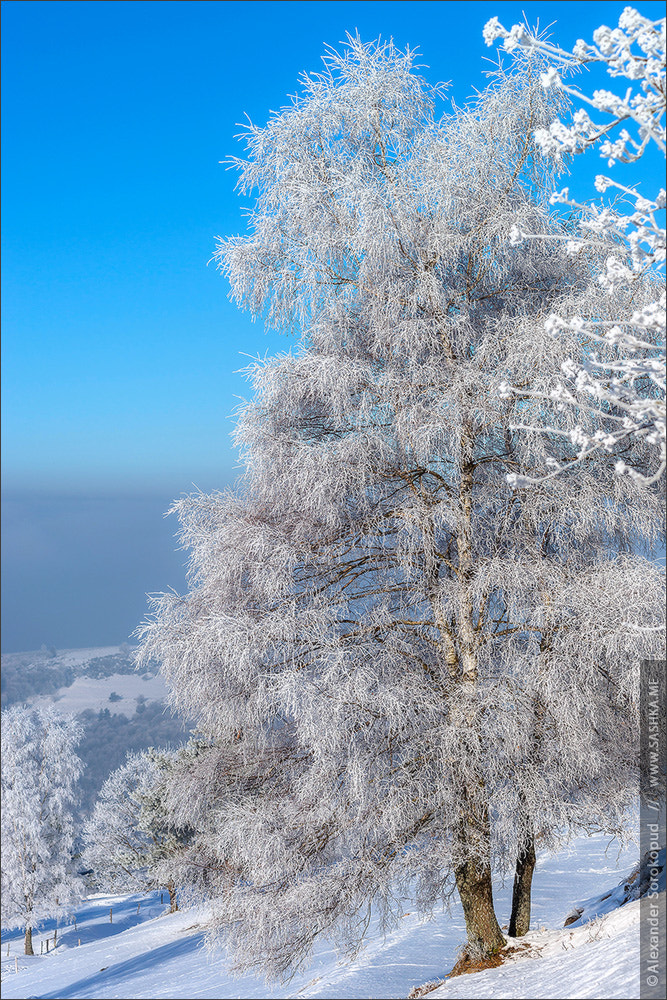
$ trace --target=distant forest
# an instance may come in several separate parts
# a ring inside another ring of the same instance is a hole
[[[82,816],[92,809],[102,784],[112,770],[124,763],[127,751],[137,751],[153,746],[160,748],[179,745],[187,739],[190,727],[172,715],[163,701],[147,700],[139,695],[133,717],[104,708],[98,712],[88,709],[76,715],[85,728],[85,736],[77,751],[86,766],[80,782],[81,796],[79,811]],[[58,652],[53,648],[44,647],[38,651],[3,655],[1,676],[2,708],[42,695],[55,695],[64,688],[70,687],[78,676],[100,679],[114,675],[135,675],[136,671],[131,646],[122,646],[119,652],[98,656],[74,665],[63,663]],[[144,669],[144,677],[157,674],[157,666]],[[109,699],[112,705],[120,697],[113,691]]]

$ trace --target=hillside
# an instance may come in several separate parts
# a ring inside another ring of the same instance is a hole
[[[464,936],[462,915],[458,905],[428,922],[421,921],[406,901],[406,912],[399,927],[384,938],[375,923],[371,928],[367,947],[353,963],[341,965],[325,942],[320,946],[310,966],[288,985],[268,987],[253,977],[232,978],[224,953],[205,951],[201,922],[207,914],[199,909],[169,915],[157,892],[149,895],[91,896],[76,911],[76,924],[60,928],[56,952],[28,959],[20,955],[22,936],[18,930],[2,936],[2,991],[4,1000],[24,998],[225,998],[390,998],[406,997],[413,987],[443,978],[453,965]],[[614,890],[636,861],[636,852],[599,837],[578,839],[571,850],[551,857],[539,856],[535,882],[534,929],[527,938],[532,949],[496,969],[452,979],[427,996],[435,998],[554,998],[639,998],[639,903],[630,901],[596,918],[607,892],[616,904],[623,898]],[[508,913],[510,886],[497,888],[498,912]],[[577,925],[562,926],[576,904],[584,911]],[[52,922],[37,937],[37,952],[45,937],[54,938]],[[113,923],[109,922],[109,907],[113,907]]]
[[[170,713],[166,706],[167,689],[155,665],[140,673],[135,668],[132,646],[124,644],[120,646],[61,650],[43,648],[37,651],[2,655],[2,708],[21,702],[33,706],[52,704],[64,714],[74,714],[84,726],[85,735],[78,752],[86,766],[81,781],[81,812],[85,813],[92,807],[103,782],[110,772],[122,764],[128,751],[136,751],[152,746],[178,745],[188,738],[189,727]]]

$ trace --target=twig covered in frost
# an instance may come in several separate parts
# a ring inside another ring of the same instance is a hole
[[[592,436],[581,423],[573,438],[582,459],[597,451],[614,453],[633,436],[648,445],[653,457],[647,470],[618,457],[615,469],[649,484],[659,481],[665,470],[665,311],[664,266],[665,259],[664,188],[648,196],[639,190],[639,180],[628,185],[601,174],[594,181],[597,192],[615,191],[619,196],[612,205],[597,205],[592,198],[583,203],[572,198],[567,187],[551,196],[554,204],[566,204],[581,214],[577,237],[567,239],[567,251],[575,255],[609,234],[617,241],[617,250],[608,254],[597,280],[611,294],[616,288],[651,279],[655,288],[653,299],[631,313],[597,321],[572,314],[554,313],[547,320],[549,330],[557,337],[563,329],[576,330],[590,345],[586,359],[569,358],[562,367],[566,380],[552,390],[551,397],[566,406],[596,410],[603,419],[603,426]],[[505,50],[541,53],[552,63],[542,75],[543,86],[568,95],[579,107],[568,124],[558,119],[536,130],[535,139],[545,153],[557,158],[595,148],[610,168],[617,162],[636,164],[651,145],[665,155],[665,19],[654,21],[626,6],[615,29],[602,25],[594,32],[592,45],[580,39],[569,53],[520,24],[507,31],[495,17],[486,24],[483,34],[488,46],[501,39]],[[600,88],[589,95],[565,82],[569,69],[590,64],[601,64],[613,79],[630,81],[623,94]],[[510,238],[516,244],[543,236],[514,226]]]

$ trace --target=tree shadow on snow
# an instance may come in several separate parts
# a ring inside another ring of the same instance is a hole
[[[203,942],[203,935],[197,934],[180,941],[167,944],[117,964],[81,979],[67,986],[64,991],[62,987],[56,992],[42,994],[34,1000],[58,1000],[64,996],[88,998],[95,992],[103,988],[107,991],[111,989],[118,991],[122,982],[126,979],[130,979],[161,965],[165,962],[182,958],[189,953],[200,948]],[[117,995],[132,995],[118,992]]]

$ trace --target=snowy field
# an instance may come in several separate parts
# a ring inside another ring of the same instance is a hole
[[[353,964],[339,964],[333,951],[323,942],[309,968],[286,986],[268,986],[254,977],[233,978],[223,952],[206,953],[200,923],[205,914],[194,909],[170,915],[158,893],[121,896],[93,895],[76,910],[76,924],[59,927],[57,950],[30,958],[22,956],[22,934],[16,931],[2,935],[2,1000],[17,998],[226,998],[405,998],[413,986],[443,978],[453,965],[465,936],[460,906],[424,924],[408,906],[400,926],[385,938],[371,932],[366,949]],[[575,904],[607,894],[634,868],[638,857],[636,848],[621,849],[602,837],[580,838],[569,852],[539,857],[535,878],[533,918],[529,952],[496,969],[452,979],[427,996],[435,998],[590,998],[639,998],[639,902],[633,902],[582,925],[580,921],[563,930],[563,922]],[[509,910],[511,885],[497,887],[497,908],[505,923]],[[55,923],[49,923],[35,936],[37,953],[42,940],[53,937]],[[601,912],[590,901],[586,913]],[[109,907],[113,907],[113,923],[109,922]]]
[[[109,646],[107,647],[92,647],[68,649],[59,650],[56,655],[56,659],[66,665],[75,666],[80,666],[95,658],[117,655],[121,652],[121,646]]]
[[[105,707],[115,713],[121,713],[130,718],[135,714],[138,698],[148,703],[156,701],[165,702],[167,695],[167,687],[161,675],[151,671],[140,673],[133,668],[130,647],[111,646],[61,650],[52,655],[43,651],[3,654],[2,661],[3,670],[14,671],[28,665],[39,668],[45,675],[63,668],[71,668],[75,675],[70,682],[45,693],[25,694],[18,700],[35,708],[54,704],[62,714],[79,714],[87,710],[98,712]],[[101,676],[95,666],[101,661],[118,660],[119,672]]]
[[[44,707],[54,704],[62,714],[78,714],[86,710],[98,711],[105,708],[115,713],[122,713],[131,718],[136,713],[137,699],[142,697],[147,703],[153,701],[165,701],[167,696],[167,687],[161,675],[151,676],[114,674],[107,677],[97,678],[82,676],[76,678],[70,686],[61,688],[54,695],[42,695],[26,700],[33,707]],[[110,700],[112,694],[119,697]]]
[[[116,645],[101,647],[85,647],[59,650],[50,652],[44,648],[37,650],[2,654],[3,664],[26,663],[39,663],[42,667],[57,666],[83,667],[91,660],[98,658],[121,655],[126,647]]]

